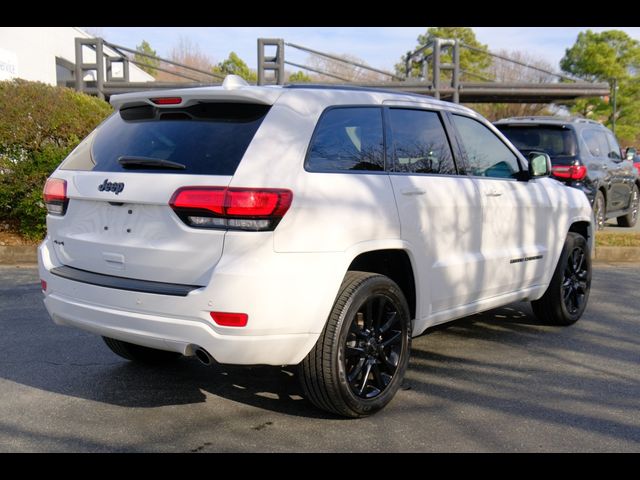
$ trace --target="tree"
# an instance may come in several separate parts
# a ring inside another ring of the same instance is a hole
[[[320,71],[326,72],[340,78],[335,78],[330,76],[322,75],[322,80],[332,82],[377,82],[389,80],[389,77],[351,64],[312,54],[308,57],[307,62],[308,65]],[[330,55],[341,58],[350,62],[354,62],[363,65],[368,65],[364,60],[354,55],[344,54],[330,53]]]
[[[152,59],[148,57],[136,53],[134,56],[134,61],[139,62],[138,66],[143,70],[151,75],[155,77],[157,73],[157,68],[160,64],[160,60],[156,59]],[[150,44],[144,39],[141,44],[136,46],[136,50],[141,53],[148,55],[157,56],[157,54],[155,50],[151,48]]]
[[[460,67],[464,72],[481,74],[491,65],[491,57],[483,51],[487,51],[487,46],[478,41],[472,28],[466,27],[430,27],[425,34],[418,36],[418,44],[414,50],[433,42],[434,38],[447,39],[458,39],[464,44],[483,50],[481,53],[477,51],[464,48],[460,48]],[[399,63],[395,65],[396,73],[404,77],[406,70],[404,56]],[[445,53],[441,58],[441,63],[452,63],[450,49],[446,49]],[[417,76],[419,73],[419,66],[415,63],[412,67],[412,73]],[[444,74],[450,78],[451,73],[447,72]]]
[[[486,71],[486,75],[498,82],[550,83],[556,78],[554,75],[548,74],[496,57],[491,65]],[[552,113],[547,104],[505,103],[490,103],[486,104],[476,104],[472,107],[492,121],[504,118],[517,116],[547,115]],[[522,51],[516,51],[500,50],[496,54],[548,71],[553,71],[553,66],[545,60]]]
[[[175,62],[179,63],[207,72],[211,71],[213,63],[211,59],[208,55],[201,51],[199,46],[191,41],[188,37],[181,36],[176,45],[172,48],[169,59]],[[166,72],[159,72],[156,78],[157,80],[166,81],[193,82],[194,80],[206,83],[216,82],[215,78],[204,73],[200,73],[180,67],[167,64],[166,69],[190,77],[186,78]]]
[[[298,71],[290,74],[288,78],[288,82],[291,83],[307,83],[312,82],[312,78],[308,75],[302,71]]]
[[[237,75],[243,78],[248,82],[253,83],[257,82],[257,75],[255,71],[251,70],[248,66],[233,50],[229,55],[229,57],[212,68],[213,72],[224,76],[230,74]]]
[[[640,141],[640,80],[640,42],[630,37],[623,31],[611,30],[598,33],[588,30],[580,32],[574,45],[566,50],[560,64],[562,70],[589,81],[609,82],[612,87],[615,79],[618,87],[616,94],[616,136],[625,144],[636,143]],[[578,99],[574,104],[572,110],[599,121],[603,121],[610,128],[613,122],[613,107],[611,98]]]

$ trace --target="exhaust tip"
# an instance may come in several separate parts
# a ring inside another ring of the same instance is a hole
[[[213,357],[205,350],[199,347],[195,349],[194,354],[197,359],[203,364],[208,366],[214,363]]]

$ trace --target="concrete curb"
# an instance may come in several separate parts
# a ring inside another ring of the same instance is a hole
[[[640,247],[624,247],[602,246],[600,247],[596,247],[594,261],[599,262],[640,262]]]
[[[26,246],[0,246],[0,265],[27,264],[37,264],[37,246]],[[640,262],[640,247],[597,247],[595,251],[594,262]]]
[[[29,263],[32,264],[37,263],[37,247],[29,245],[19,245],[17,246],[0,246],[0,265],[8,265]]]

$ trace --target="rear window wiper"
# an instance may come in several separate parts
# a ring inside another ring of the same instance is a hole
[[[118,158],[118,162],[124,169],[177,169],[182,170],[187,169],[185,165],[180,163],[162,159],[138,156],[122,156]]]

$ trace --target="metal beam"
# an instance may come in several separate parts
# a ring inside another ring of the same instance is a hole
[[[294,63],[293,62],[285,61],[284,63],[288,65],[303,69],[326,76],[330,77],[347,82],[351,82],[348,79],[329,73],[316,69],[312,68],[308,66]]]
[[[488,103],[492,102],[509,103],[547,103],[584,97],[592,97],[605,96],[610,94],[609,84],[574,83],[542,84],[519,83],[501,84],[476,83],[459,83],[459,101],[463,103]],[[161,89],[171,89],[213,85],[204,83],[160,82],[132,82],[114,81],[104,83],[103,88],[105,96],[109,97],[114,94],[138,91],[145,91]],[[381,82],[379,83],[360,83],[350,85],[433,96],[433,88],[430,84],[423,82]],[[452,99],[456,90],[451,87],[440,87],[441,98],[448,100]],[[85,92],[93,95],[97,93],[95,82],[85,82]],[[74,82],[70,81],[67,86],[73,86]]]
[[[295,44],[294,44],[285,41],[285,45],[310,53],[344,63],[359,67],[365,69],[388,76],[392,78],[401,79],[401,77],[386,71],[382,70],[357,62],[349,60],[336,56],[315,50]]]
[[[132,49],[104,41],[104,45],[105,45],[117,51],[121,50],[127,52],[128,52],[144,57],[160,61],[177,66],[196,72],[216,78],[223,80],[224,76],[200,69],[187,65],[174,61],[151,55]]]

